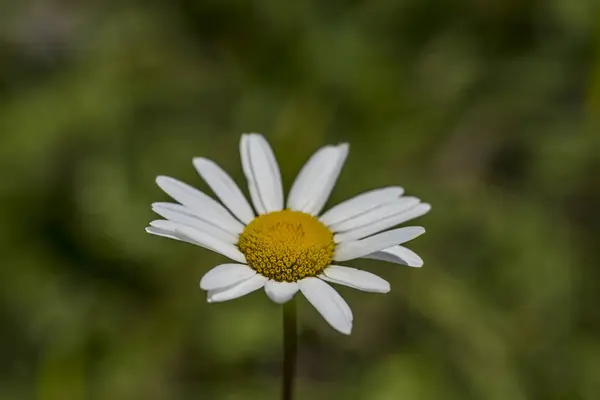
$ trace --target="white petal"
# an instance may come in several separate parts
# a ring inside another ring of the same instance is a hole
[[[335,249],[334,258],[335,261],[344,261],[362,257],[368,254],[400,244],[407,242],[419,236],[425,232],[424,227],[405,227],[388,231],[357,241],[350,241],[339,244]]]
[[[387,281],[376,275],[369,272],[353,268],[333,265],[327,267],[319,277],[324,280],[335,283],[340,284],[364,291],[380,293],[386,293],[390,291],[390,285]]]
[[[212,161],[204,158],[194,158],[193,163],[198,172],[219,198],[239,220],[247,224],[251,222],[255,216],[252,208],[239,188],[232,178],[218,165]]]
[[[155,179],[159,187],[175,200],[187,207],[196,215],[206,220],[214,225],[219,226],[231,233],[238,234],[243,231],[244,226],[238,221],[221,205],[215,200],[198,190],[182,182],[170,177],[160,176]]]
[[[326,225],[330,226],[355,217],[387,203],[391,202],[399,198],[403,194],[404,189],[400,187],[387,187],[373,190],[360,194],[333,207],[319,217],[320,221]]]
[[[277,303],[282,304],[290,300],[296,293],[299,289],[298,283],[294,282],[280,282],[272,280],[268,280],[265,285],[265,291],[269,298],[273,301]]]
[[[363,258],[380,260],[398,264],[405,265],[413,267],[422,267],[423,261],[421,257],[411,250],[403,246],[398,245],[392,247],[369,254],[362,257]]]
[[[168,238],[189,243],[191,244],[198,245],[197,243],[183,235],[177,233],[172,231],[163,229],[156,227],[151,226],[145,228],[146,232],[154,235]]]
[[[266,210],[261,198],[259,194],[257,184],[255,179],[250,161],[249,139],[247,135],[243,134],[240,141],[240,151],[242,166],[246,178],[251,199],[255,209],[258,214],[265,214]]]
[[[430,211],[431,207],[429,203],[422,203],[414,207],[409,210],[386,219],[379,220],[367,225],[362,226],[346,232],[336,234],[333,240],[337,243],[341,243],[349,241],[361,239],[371,235],[388,229],[392,227],[416,218],[425,214]]]
[[[219,289],[208,291],[207,300],[209,303],[226,301],[241,297],[257,290],[261,288],[265,285],[267,278],[259,274],[254,274],[251,278],[220,290]]]
[[[200,282],[200,288],[204,290],[213,290],[226,288],[237,284],[250,278],[256,274],[256,271],[244,264],[221,264],[208,271],[202,278]]]
[[[246,264],[246,260],[244,256],[235,245],[221,240],[204,232],[183,224],[170,221],[166,221],[155,221],[151,222],[151,226],[158,228],[171,231],[177,234],[189,238],[191,241],[200,246],[223,255],[235,261]]]
[[[221,240],[197,229],[175,222],[168,220],[155,220],[150,223],[152,229],[146,231],[147,232],[161,236],[183,241],[194,244],[212,251],[216,252],[239,262],[246,263],[245,257],[238,249],[235,245]]]
[[[336,152],[334,146],[326,146],[321,148],[311,156],[309,160],[304,165],[296,177],[288,195],[287,206],[290,209],[300,211],[307,201],[307,196],[306,194],[309,190],[311,183],[319,177],[319,173],[324,167],[327,164],[328,160],[333,158]]]
[[[240,149],[243,169],[248,181],[249,189],[254,205],[258,213],[262,214],[276,211],[280,211],[283,207],[283,192],[279,168],[273,152],[270,146],[264,137],[259,134],[252,133],[242,135],[240,145]]]
[[[358,228],[393,216],[404,212],[418,205],[420,201],[418,198],[406,196],[389,203],[380,206],[372,210],[355,217],[339,223],[332,225],[331,228],[334,232],[342,232]]]
[[[343,298],[338,293],[338,292],[325,282],[315,277],[311,277],[300,280],[298,283],[301,291],[307,299],[331,326],[340,332],[347,335],[351,333],[352,327],[352,313],[349,307]]]
[[[336,182],[348,153],[349,147],[346,142],[337,146],[326,146],[317,151],[306,163],[298,175],[290,191],[287,205],[290,209],[307,213],[313,215],[318,214],[324,206]]]
[[[186,207],[179,204],[171,203],[154,203],[152,206],[152,210],[163,217],[171,221],[181,223],[190,226],[207,233],[229,243],[236,244],[239,238],[238,235],[233,234],[205,221],[200,217],[196,216],[191,210]]]

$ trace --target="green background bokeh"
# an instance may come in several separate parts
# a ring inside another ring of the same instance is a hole
[[[181,0],[61,1],[0,1],[0,399],[76,400],[81,399],[277,399],[279,394],[281,343],[281,310],[260,292],[228,303],[208,305],[197,284],[202,274],[225,259],[197,247],[147,235],[143,229],[154,217],[149,204],[168,199],[154,184],[155,175],[171,175],[208,191],[190,163],[193,156],[207,156],[222,165],[245,188],[237,150],[241,132],[263,132],[274,147],[287,190],[303,162],[321,145],[347,141],[351,152],[329,205],[371,188],[396,184],[433,205],[433,211],[416,222],[429,232],[409,245],[426,260],[422,270],[366,260],[348,263],[382,275],[393,287],[387,296],[339,288],[355,313],[354,333],[348,338],[333,331],[304,299],[300,301],[300,345],[297,389],[298,399],[441,400],[597,399],[600,392],[599,244],[600,218],[600,61],[599,57],[600,16],[596,0],[523,0],[221,1]]]

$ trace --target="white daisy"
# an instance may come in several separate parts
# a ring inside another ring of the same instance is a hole
[[[261,134],[242,134],[240,146],[241,158],[254,210],[232,178],[214,162],[204,158],[195,158],[192,163],[223,204],[179,180],[164,176],[157,177],[156,182],[166,193],[179,203],[154,203],[151,208],[165,219],[153,221],[147,229],[149,233],[191,243],[212,250],[229,258],[235,262],[218,265],[203,276],[199,286],[208,292],[208,302],[222,302],[240,297],[262,288],[274,302],[285,303],[300,291],[332,327],[345,334],[351,333],[353,317],[351,309],[342,297],[327,282],[335,283],[370,292],[385,293],[391,289],[389,283],[377,275],[337,264],[359,258],[376,259],[420,268],[424,262],[417,254],[401,245],[424,233],[424,228],[412,226],[388,230],[395,226],[427,213],[432,206],[414,197],[404,196],[402,187],[389,187],[368,191],[341,203],[320,215],[338,177],[348,152],[348,144],[322,147],[310,158],[294,181],[285,206],[280,171],[271,147]]]

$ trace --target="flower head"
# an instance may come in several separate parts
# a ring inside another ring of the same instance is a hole
[[[290,191],[285,208],[280,172],[273,151],[263,136],[258,134],[243,134],[240,145],[242,164],[254,210],[232,178],[216,164],[204,158],[194,158],[194,166],[222,203],[178,180],[163,176],[157,177],[157,184],[178,203],[153,203],[153,210],[166,219],[153,221],[147,229],[149,233],[195,244],[226,256],[236,262],[218,265],[206,273],[200,281],[200,287],[208,292],[208,302],[219,302],[237,298],[262,288],[273,301],[284,304],[300,290],[332,327],[345,334],[351,333],[353,316],[345,300],[327,282],[344,285],[364,291],[386,293],[391,289],[388,282],[373,273],[336,264],[358,258],[376,259],[416,267],[424,264],[418,255],[401,245],[424,233],[423,227],[390,228],[427,213],[431,207],[417,198],[403,195],[402,187],[388,187],[369,191],[347,200],[320,214],[333,188],[348,153],[348,145],[326,146],[317,151],[302,168]]]

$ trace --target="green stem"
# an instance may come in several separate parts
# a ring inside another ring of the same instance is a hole
[[[296,301],[294,297],[283,305],[283,345],[284,349],[283,360],[283,374],[282,397],[283,400],[293,400],[293,384],[295,373],[297,349],[297,333],[296,310]]]

